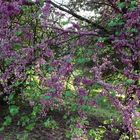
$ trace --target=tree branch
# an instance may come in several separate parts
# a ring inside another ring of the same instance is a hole
[[[90,24],[96,28],[101,30],[106,33],[108,33],[108,30],[104,28],[104,27],[94,22],[93,22],[88,19],[81,16],[75,13],[71,10],[68,10],[62,7],[51,1],[50,0],[50,4],[54,6],[54,7],[59,9],[60,10],[65,12],[69,14],[82,21],[84,21],[88,23],[89,24]]]

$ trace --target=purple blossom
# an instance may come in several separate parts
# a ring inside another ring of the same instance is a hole
[[[74,82],[73,80],[74,85],[79,86],[81,81],[81,77],[77,76],[76,78],[75,76]]]
[[[46,0],[45,6],[44,6],[42,10],[44,15],[47,16],[50,12],[51,7],[50,2],[50,0]]]
[[[87,78],[83,78],[82,81],[83,84],[88,85],[90,85],[94,82],[92,80]]]
[[[48,110],[50,107],[54,107],[56,99],[62,99],[62,94],[66,87],[65,86],[66,81],[73,71],[82,67],[77,68],[77,64],[73,63],[71,60],[76,57],[75,53],[78,47],[86,48],[88,46],[96,45],[104,48],[93,49],[94,54],[92,58],[88,56],[94,63],[92,69],[87,69],[93,72],[90,79],[84,75],[74,76],[73,84],[77,94],[76,99],[78,106],[85,105],[96,106],[96,100],[90,100],[86,103],[85,97],[88,97],[88,87],[94,83],[102,86],[103,91],[101,96],[108,98],[111,104],[122,114],[124,124],[132,134],[134,130],[132,117],[135,112],[135,108],[138,104],[137,101],[140,97],[140,90],[137,84],[140,77],[139,70],[136,66],[139,62],[140,54],[140,38],[139,34],[140,24],[140,8],[139,6],[132,11],[128,10],[125,14],[123,13],[122,20],[125,20],[121,29],[117,28],[112,30],[111,28],[108,30],[113,31],[105,34],[105,37],[110,39],[106,42],[95,42],[90,38],[94,37],[98,41],[99,34],[93,30],[87,30],[80,28],[80,25],[74,23],[72,28],[64,31],[64,30],[55,26],[54,22],[50,24],[51,20],[47,23],[46,20],[51,11],[51,4],[49,0],[46,0],[44,7],[38,7],[38,12],[27,12],[21,9],[24,5],[25,7],[36,6],[40,6],[39,1],[34,2],[30,2],[26,0],[16,0],[8,1],[0,0],[0,21],[1,25],[0,32],[0,83],[2,86],[0,92],[7,95],[7,94],[15,92],[16,90],[12,84],[20,81],[25,83],[29,80],[27,72],[32,70],[34,75],[39,77],[39,86],[47,93],[40,100],[44,110]],[[113,69],[124,77],[125,77],[135,81],[127,87],[123,81],[117,85],[112,83],[108,83],[103,74],[108,70],[115,75]],[[125,103],[116,96],[111,96],[110,91],[113,91],[119,94],[124,93],[126,97],[131,97],[132,93],[138,97],[127,101]],[[51,66],[55,69],[49,73],[49,77],[41,68],[41,64],[47,64],[47,66]],[[110,53],[108,54],[100,52],[100,49],[106,49],[106,46],[112,47]],[[41,20],[37,17],[35,15],[43,12],[44,16]],[[63,53],[63,48],[69,49],[68,54],[61,54],[61,49]],[[23,18],[29,15],[30,20],[22,22],[21,17]],[[138,33],[132,33],[127,30],[135,28]],[[118,70],[114,63],[118,62],[122,67]],[[78,36],[78,38],[73,41],[69,41],[69,39],[74,36]],[[30,25],[30,22],[38,27],[33,32],[33,27]],[[15,43],[21,44],[19,48],[15,50]],[[79,115],[84,116],[84,110],[83,112],[79,109]],[[23,32],[19,36],[14,33],[18,31]],[[119,35],[115,35],[114,30],[119,31]],[[115,0],[113,2],[109,0],[109,2],[115,6]],[[81,124],[79,123],[75,126],[82,128]],[[51,31],[53,36],[47,34]],[[34,105],[34,102],[30,102],[31,105]],[[57,13],[60,17],[64,15],[61,15]],[[40,34],[46,32],[42,36]],[[86,72],[84,68],[82,72]],[[52,47],[57,45],[57,48]]]
[[[85,89],[81,88],[79,90],[78,88],[77,94],[78,96],[83,97],[88,95]]]

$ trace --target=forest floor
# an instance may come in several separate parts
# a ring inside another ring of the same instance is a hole
[[[69,140],[66,136],[65,134],[68,128],[67,129],[66,123],[63,118],[63,114],[61,113],[53,113],[55,112],[49,114],[53,117],[53,119],[59,124],[59,128],[57,129],[52,130],[46,128],[39,123],[37,123],[35,128],[30,132],[24,131],[26,130],[18,125],[17,124],[17,118],[15,118],[10,126],[7,127],[4,131],[0,132],[0,140]],[[106,125],[106,132],[101,140],[119,140],[120,137],[119,134],[113,133],[109,126]],[[94,116],[90,117],[89,118],[89,126],[86,127],[88,128],[97,128],[103,124],[101,119]],[[72,139],[75,140],[95,140],[92,138],[87,137],[87,139],[82,138],[80,139]],[[0,113],[0,121],[2,121],[4,117],[4,113]]]

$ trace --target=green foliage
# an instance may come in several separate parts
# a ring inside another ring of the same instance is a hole
[[[62,21],[61,23],[63,26],[69,24],[69,21]]]
[[[126,32],[131,33],[137,33],[138,32],[136,28],[128,28],[128,31]]]
[[[75,45],[75,51],[72,50],[72,54],[69,50],[69,45],[71,48],[71,42],[76,40],[77,35],[71,35],[71,33],[68,33],[70,41],[69,41],[60,47],[60,51],[55,45],[49,46],[50,42],[43,44],[50,48],[55,51],[54,52],[56,58],[61,60],[63,53],[71,54],[75,56],[71,60],[67,60],[74,66],[73,74],[72,72],[69,79],[69,77],[64,78],[64,88],[61,100],[63,101],[60,106],[58,105],[59,111],[64,110],[67,114],[74,113],[79,115],[79,111],[83,111],[87,116],[94,116],[98,118],[103,118],[103,124],[111,124],[113,119],[119,122],[122,122],[122,119],[120,115],[110,103],[108,99],[104,97],[99,97],[98,94],[102,91],[102,87],[94,82],[93,85],[84,85],[81,81],[79,87],[74,85],[73,79],[77,76],[84,77],[89,77],[93,79],[92,69],[89,70],[89,67],[93,67],[95,66],[92,60],[94,54],[98,54],[100,58],[96,61],[100,66],[101,61],[104,56],[110,56],[111,61],[114,62],[117,60],[112,45],[109,41],[109,37],[92,37],[88,40],[92,43],[81,46]],[[15,89],[9,96],[4,99],[8,102],[9,108],[9,114],[4,117],[4,120],[1,126],[0,131],[3,131],[6,126],[11,125],[13,117],[17,116],[21,119],[18,120],[18,125],[24,127],[28,131],[32,131],[35,127],[36,123],[40,117],[42,109],[40,102],[41,99],[49,100],[53,99],[51,97],[43,94],[48,92],[55,95],[56,89],[48,88],[47,85],[41,85],[40,75],[36,72],[35,63],[36,59],[41,56],[43,58],[47,60],[46,64],[41,65],[41,71],[44,75],[44,77],[49,79],[53,75],[57,75],[55,67],[49,66],[50,60],[42,54],[39,54],[39,50],[35,50],[35,56],[33,61],[30,60],[26,70],[24,70],[26,79],[22,81],[25,78],[19,78],[19,80],[15,82],[15,81],[14,76],[11,76],[14,80],[8,79],[6,80],[9,82],[5,83],[0,81],[0,86],[4,84],[9,84],[9,87]],[[19,26],[23,27],[27,24],[28,30],[25,28],[25,31],[29,32],[34,39],[32,40],[24,39],[24,31],[18,27],[17,31],[14,32],[15,37],[19,38],[19,41],[23,39],[23,43],[13,42],[12,46],[12,50],[19,52],[19,55],[22,55],[20,49],[24,47],[28,49],[29,45],[29,49],[36,48],[41,42],[45,42],[44,37],[50,41],[54,39],[54,41],[58,39],[58,43],[60,39],[54,36],[59,34],[53,32],[53,29],[49,29],[41,25],[43,20],[40,20],[41,18],[40,6],[44,6],[44,0],[40,0],[39,4],[30,6],[23,6],[19,7],[22,9],[21,15],[15,17],[11,17],[11,22],[10,29],[15,28],[16,21],[20,21]],[[67,122],[69,126],[66,132],[66,136],[71,139],[76,135],[82,137],[84,132],[82,128],[79,128],[75,125],[80,122],[81,125],[89,125],[88,121],[76,116],[72,117],[65,114],[64,118]],[[131,86],[135,81],[128,79],[120,74],[116,73],[114,75],[109,74],[104,76],[103,80],[115,85],[123,83],[125,88]],[[125,23],[124,19],[122,14],[118,14],[112,19],[111,19],[107,26],[107,30],[114,31],[116,36],[120,36],[120,30]],[[102,140],[106,129],[101,126],[101,127],[89,130],[89,136],[96,140]],[[43,122],[43,126],[48,129],[53,129],[53,130],[58,128],[57,122],[50,117]],[[130,10],[133,10],[137,5],[137,0],[131,0],[130,5],[127,5],[126,2],[121,2],[116,5],[120,10],[126,7]],[[0,68],[0,73],[1,75],[2,71],[7,72],[7,67],[11,66],[13,59],[7,58],[4,62],[4,70]],[[78,97],[77,92],[78,88],[85,88],[89,95],[82,97]],[[20,111],[22,107],[24,101],[24,106],[28,106],[30,109],[30,113],[25,112],[21,113]],[[128,28],[126,32],[132,34],[139,32],[134,28]],[[96,47],[96,42],[100,42],[105,44],[105,48],[101,49],[97,46]],[[91,106],[87,104],[92,100],[92,99],[96,100],[97,107]],[[28,139],[28,135],[18,135],[16,139]],[[140,124],[140,119],[136,119],[134,123],[137,128]],[[117,98],[117,93],[113,91],[109,91],[112,96]],[[65,21],[60,23],[62,26],[67,25],[70,21]],[[78,103],[78,99],[82,99],[84,102],[82,105]],[[125,52],[131,55],[131,51],[127,48]],[[57,103],[59,102],[56,97],[53,101]],[[52,106],[50,111],[54,111],[54,106]],[[66,40],[62,36],[62,40],[59,42]],[[13,75],[16,73],[13,68]],[[17,99],[21,103],[17,104]],[[46,106],[47,110],[50,107]],[[28,103],[32,104],[30,107]],[[15,18],[15,24],[13,18]],[[2,66],[0,61],[0,67]],[[124,135],[123,138],[127,138]],[[28,1],[32,2],[31,0]]]
[[[26,132],[24,132],[20,134],[16,134],[16,139],[19,140],[29,140],[29,136],[28,132],[24,131]]]
[[[78,105],[76,103],[72,103],[74,104],[71,104],[71,106],[70,110],[74,112],[78,110]]]
[[[48,118],[48,119],[44,121],[44,124],[45,128],[49,129],[53,129],[53,130],[58,128],[58,125],[56,121],[51,118]]]
[[[10,107],[9,105],[9,110],[11,115],[14,116],[18,114],[19,112],[19,107],[15,105],[11,105]]]
[[[118,8],[122,9],[125,8],[126,4],[125,2],[121,2],[119,3],[118,4]]]
[[[136,118],[134,121],[134,125],[139,129],[140,129],[140,118]]]
[[[75,125],[71,124],[69,127],[70,131],[67,131],[66,133],[66,137],[70,139],[75,136],[81,137],[83,133],[82,129],[76,128]]]
[[[25,87],[23,92],[27,100],[32,100],[37,101],[41,97],[43,93],[43,89],[39,86],[39,81],[40,83],[39,78],[39,77],[35,75],[35,72],[33,68],[31,70],[30,68],[27,72],[28,76],[29,75],[27,80],[25,84],[26,85],[26,89]]]
[[[7,126],[11,124],[12,122],[12,118],[10,116],[6,116],[4,119],[3,126]]]
[[[127,134],[123,134],[122,136],[121,134],[120,140],[132,140]]]
[[[4,131],[4,130],[7,126],[11,125],[12,121],[12,117],[8,115],[9,116],[4,117],[4,119],[3,123],[2,123],[0,128],[0,132]]]
[[[36,117],[26,115],[22,115],[19,121],[18,120],[18,125],[24,127],[26,131],[30,131],[34,129],[36,124]]]
[[[79,108],[81,108],[81,110],[86,111],[87,111],[87,112],[91,110],[92,106],[91,108],[89,105],[83,105]]]
[[[66,97],[72,97],[73,95],[72,91],[68,90],[67,90],[65,94]]]
[[[129,7],[129,10],[133,11],[134,9],[135,11],[135,7],[136,8],[138,4],[138,0],[131,0]]]
[[[25,129],[29,131],[33,130],[36,124],[35,122],[33,123],[31,123],[26,126]]]
[[[36,106],[33,106],[33,109],[31,115],[31,116],[35,117],[33,116],[37,117],[38,113],[39,115],[42,109],[41,105],[40,104],[36,104]]]
[[[105,128],[101,126],[102,127],[99,127],[95,129],[90,129],[88,133],[88,134],[92,139],[97,140],[102,140],[105,132],[106,132],[106,128]]]
[[[120,25],[123,25],[124,23],[123,19],[121,14],[118,14],[117,16],[108,23],[108,27],[112,27]]]
[[[18,120],[18,125],[21,125],[22,127],[28,125],[30,122],[30,117],[27,115],[22,115],[19,121]]]
[[[51,99],[51,97],[46,95],[42,97],[44,98],[43,99],[47,100]]]
[[[101,118],[105,120],[110,120],[111,118],[115,120],[117,121],[115,122],[121,122],[122,120],[121,115],[113,109],[108,109],[100,107],[96,108],[92,108],[88,113],[89,116],[98,116],[98,118]]]
[[[22,35],[22,31],[16,31],[16,36],[21,36]]]
[[[75,63],[79,64],[83,64],[89,61],[89,60],[90,59],[86,58],[80,57],[82,58],[77,58],[75,61]]]
[[[108,40],[108,38],[106,37],[100,37],[96,40],[99,42],[104,42]]]
[[[66,129],[66,137],[70,139],[74,138],[72,139],[74,139],[75,136],[79,138],[79,137],[83,138],[84,134],[84,133],[83,129],[76,126],[78,122],[79,123],[81,124],[79,125],[85,126],[83,125],[87,125],[90,123],[85,119],[81,119],[80,117],[74,116],[70,116],[70,118],[68,122],[68,124],[70,124],[68,127],[67,131]]]
[[[133,84],[135,82],[133,80],[129,79],[128,78],[125,82],[126,85],[129,86]]]
[[[13,46],[13,49],[17,51],[21,49],[22,47],[23,46],[19,43],[15,43]]]

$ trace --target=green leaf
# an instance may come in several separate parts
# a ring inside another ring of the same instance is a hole
[[[125,2],[122,2],[118,4],[118,8],[123,9],[125,6]]]
[[[54,68],[50,66],[48,69],[49,72],[51,72],[55,69]]]
[[[81,108],[83,111],[89,111],[90,110],[90,106],[86,105],[82,105]]]
[[[76,58],[76,63],[82,64],[88,61],[88,59],[86,58],[78,58],[77,60]]]
[[[1,133],[4,129],[4,127],[0,127],[0,131]]]
[[[24,126],[28,124],[29,124],[30,120],[31,119],[27,116],[22,116],[20,119],[20,121],[18,121],[18,125]]]
[[[117,35],[120,35],[120,33],[121,32],[117,31],[116,30],[115,35],[119,36]]]
[[[134,0],[132,2],[131,0],[130,8],[135,8],[137,6],[137,2],[138,1]]]
[[[51,99],[51,97],[46,95],[47,96],[42,97],[47,100]]]
[[[32,115],[35,116],[39,113],[40,113],[41,109],[41,106],[39,105],[33,107]]]
[[[9,65],[13,60],[9,58],[10,59],[6,59],[5,61],[5,65]]]
[[[140,128],[140,119],[138,118],[134,120],[134,123],[137,128]]]
[[[116,92],[114,91],[112,91],[111,94],[114,98],[116,96]]]
[[[63,25],[63,26],[68,24],[70,22],[68,21],[64,21],[60,23]]]
[[[120,20],[118,23],[118,25],[124,25],[124,21]]]
[[[98,40],[98,42],[104,42],[108,39],[105,37],[99,37]]]
[[[22,31],[17,31],[16,34],[16,36],[21,36],[22,35]]]
[[[130,85],[134,83],[134,81],[130,79],[129,79],[125,81],[125,85]]]
[[[27,124],[26,129],[30,131],[33,130],[34,126],[35,128],[35,123],[32,123],[28,125]]]
[[[110,27],[116,26],[116,22],[114,22],[113,20],[109,22],[108,25]]]
[[[54,120],[50,118],[48,118],[44,123],[44,125],[45,127],[50,129],[54,129],[58,128],[58,125],[55,120]]]
[[[87,51],[86,49],[86,53],[89,55],[92,55],[93,53],[93,51],[89,49]]]
[[[72,96],[72,92],[70,91],[66,91],[65,96],[70,97]]]
[[[12,120],[13,119],[9,116],[7,116],[6,115],[5,120],[3,124],[5,126],[7,126],[11,124]]]
[[[78,107],[76,104],[72,104],[71,108],[73,112],[76,111],[77,111]]]
[[[14,105],[13,105],[9,107],[10,114],[13,116],[15,116],[19,111],[19,107]]]
[[[21,44],[17,43],[15,44],[14,44],[13,48],[14,50],[18,50],[21,49]]]
[[[127,31],[131,33],[137,33],[138,32],[137,29],[133,28],[129,28]]]

